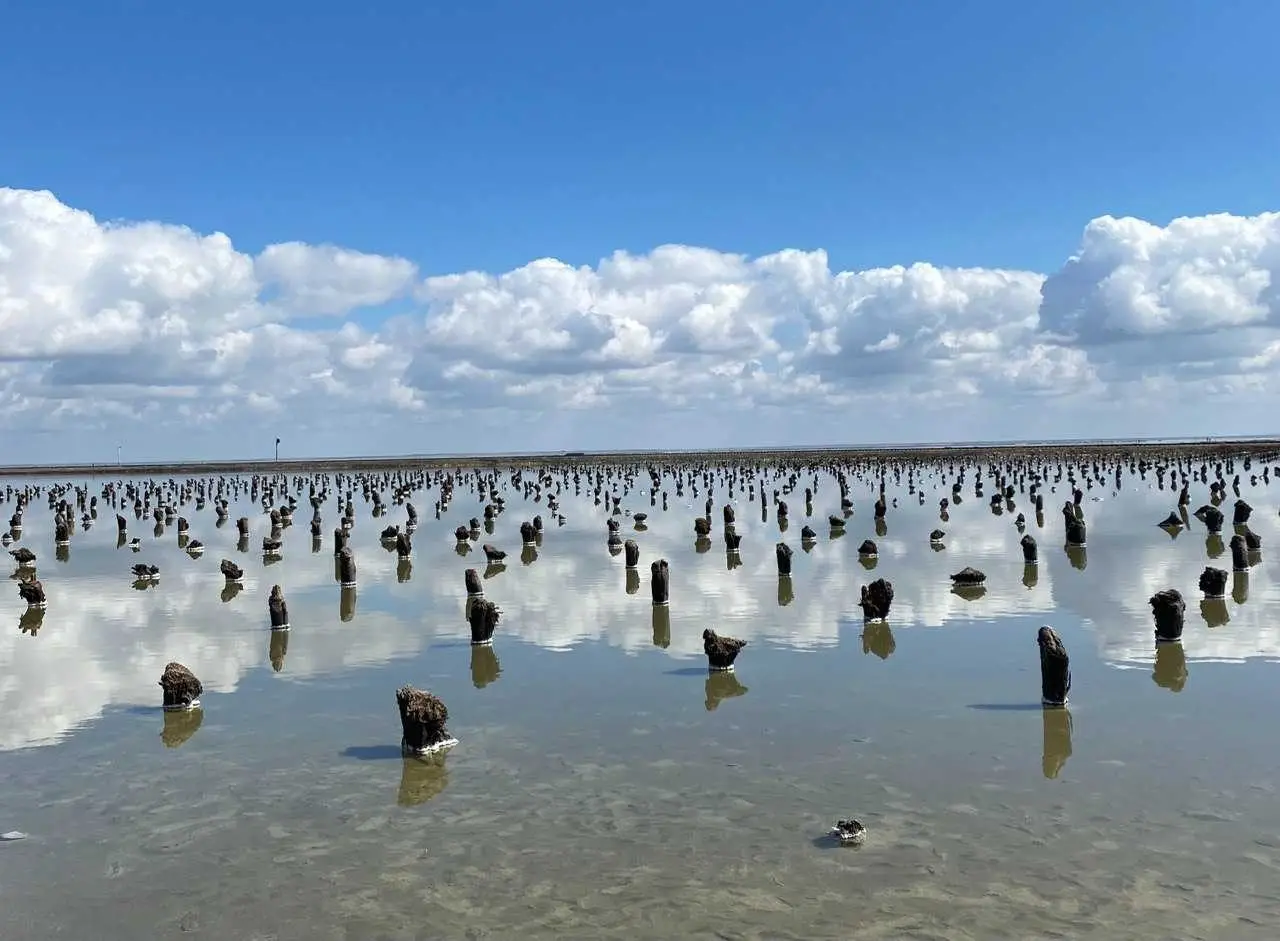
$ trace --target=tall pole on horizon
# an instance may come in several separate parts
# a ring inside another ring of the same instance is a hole
[[[122,445],[118,444],[117,447],[117,459],[118,467],[122,465]]]
[[[275,460],[278,464],[279,456],[279,447],[281,442],[281,438],[277,436],[275,440]]]

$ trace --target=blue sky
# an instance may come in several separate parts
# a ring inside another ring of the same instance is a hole
[[[811,2],[807,3],[379,2],[360,13],[347,2],[194,4],[123,2],[15,3],[7,11],[0,81],[12,91],[0,103],[0,177],[10,186],[46,188],[104,218],[152,218],[230,233],[246,251],[292,239],[355,245],[365,251],[408,255],[429,271],[504,270],[544,254],[587,265],[619,247],[638,251],[675,241],[759,254],[784,246],[828,248],[833,265],[862,267],[911,261],[1049,269],[1073,248],[1084,221],[1106,212],[1156,220],[1220,210],[1248,214],[1280,204],[1280,122],[1267,119],[1280,86],[1273,63],[1280,5],[1268,2],[1011,3]]]
[[[1115,322],[1129,323],[1130,340],[1178,324],[1183,342],[1226,317],[1193,306],[1141,322],[1139,298],[1207,295],[1169,288],[1189,271],[1231,269],[1240,303],[1218,357],[1196,368],[1234,401],[1272,393],[1246,359],[1275,341],[1275,311],[1255,295],[1273,269],[1274,224],[1258,215],[1280,205],[1274,38],[1280,34],[1280,5],[1267,2],[970,2],[650,3],[380,2],[364,10],[333,2],[181,4],[135,2],[11,4],[0,40],[0,185],[24,192],[49,189],[62,206],[131,225],[151,221],[228,234],[247,264],[272,243],[328,244],[412,261],[418,278],[475,270],[501,274],[543,257],[590,267],[620,248],[639,257],[668,242],[757,257],[787,249],[827,252],[828,275],[923,262],[944,268],[1007,269],[1055,277],[1097,216],[1133,216],[1163,228],[1174,218],[1230,212],[1239,231],[1160,234],[1159,265],[1140,233],[1111,227],[1070,277],[1121,268],[1133,285],[1126,308],[1027,312],[1024,290],[996,328],[974,326],[990,309],[953,311],[976,294],[947,273],[947,314],[886,310],[868,335],[834,340],[830,276],[819,293],[792,297],[731,327],[760,341],[692,338],[694,312],[637,315],[648,333],[627,363],[647,363],[644,342],[698,353],[697,370],[750,378],[762,370],[778,381],[746,408],[806,390],[802,375],[837,384],[864,367],[813,358],[872,348],[898,356],[921,333],[894,324],[928,323],[936,341],[919,370],[902,374],[903,395],[987,394],[958,373],[997,333],[1019,323],[1032,331],[1002,353],[1010,384],[1045,392],[1049,375],[1072,379],[1061,390],[1095,397],[1037,432],[973,422],[976,437],[1135,434],[1133,416],[1098,410],[1123,378],[1164,401],[1186,372],[1118,350]],[[559,414],[558,401],[615,402],[617,375],[562,367],[586,352],[563,337],[608,337],[597,324],[515,338],[503,364],[461,354],[457,330],[487,304],[497,320],[532,316],[530,302],[553,308],[540,273],[529,297],[422,296],[403,284],[334,317],[294,310],[288,326],[314,339],[347,322],[416,359],[404,381],[437,394],[442,383],[473,404],[482,381],[528,412],[533,393],[512,378],[535,370],[504,370],[522,350],[559,345],[557,384],[538,387],[563,428],[593,444],[597,436]],[[50,414],[78,420],[88,413],[42,389],[81,374],[87,387],[133,366],[77,370],[78,353],[37,343],[17,356],[33,370],[11,380],[32,431]],[[160,386],[140,378],[113,414],[92,419],[105,440],[145,411],[175,417]],[[149,330],[179,317],[236,320],[229,300],[193,313],[163,289],[138,300]],[[101,295],[101,271],[58,314],[78,329],[121,299]],[[1221,423],[1211,411],[1165,416],[1159,433],[1213,433]],[[451,349],[481,372],[443,378],[444,362],[424,363],[421,343]],[[13,301],[29,311],[67,292],[46,275]],[[577,286],[557,302],[594,317],[608,290]],[[115,255],[112,283],[140,284],[140,262]],[[1088,307],[1102,276],[1090,287],[1074,282],[1056,295]],[[940,292],[913,282],[894,295],[914,302]],[[1048,330],[1050,323],[1095,327],[1096,339]],[[1254,431],[1262,411],[1235,411],[1238,432]],[[911,438],[948,434],[951,425],[920,422]],[[267,410],[276,392],[232,390]],[[173,247],[143,253],[154,277]],[[256,304],[277,298],[281,275],[257,291]],[[66,242],[57,261],[99,256]],[[1253,280],[1231,267],[1243,254],[1256,261]],[[197,281],[211,263],[183,256]],[[327,338],[333,357],[357,340]],[[754,420],[722,426],[738,435],[758,427]],[[961,355],[957,329],[972,341]]]

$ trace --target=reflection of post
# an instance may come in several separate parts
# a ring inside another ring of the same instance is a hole
[[[1043,742],[1042,769],[1045,779],[1055,779],[1059,774],[1072,754],[1072,744],[1073,722],[1070,710],[1064,707],[1047,706],[1042,709],[1043,723]]]
[[[794,590],[792,578],[790,574],[779,574],[778,579],[777,602],[779,607],[784,607],[791,604],[794,599]]]
[[[1160,643],[1156,645],[1152,679],[1159,686],[1172,692],[1180,692],[1185,688],[1189,675],[1185,652],[1181,641]]]
[[[402,807],[411,807],[424,804],[440,794],[447,786],[449,781],[445,754],[439,753],[424,758],[406,757],[402,765],[402,776],[397,796],[397,804]]]
[[[896,649],[896,643],[889,624],[884,621],[870,621],[864,623],[863,631],[861,635],[863,654],[873,654],[883,660],[887,660]]]
[[[356,612],[357,590],[355,586],[343,586],[340,590],[340,606],[339,611],[341,622],[350,622],[354,617]]]
[[[671,638],[671,631],[670,608],[666,605],[654,604],[652,608],[652,642],[655,647],[665,649],[670,646]]]

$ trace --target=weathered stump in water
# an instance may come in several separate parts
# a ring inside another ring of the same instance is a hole
[[[858,546],[858,555],[863,558],[878,557],[878,546],[872,539],[866,539]]]
[[[41,582],[38,578],[30,577],[19,581],[18,588],[20,597],[30,608],[43,609],[47,606],[47,598]]]
[[[1038,546],[1034,537],[1030,533],[1023,535],[1020,541],[1024,561],[1024,565],[1036,565],[1038,562]]]
[[[1244,536],[1237,534],[1232,536],[1229,543],[1232,559],[1232,567],[1234,572],[1247,572],[1249,568],[1248,552]]]
[[[1217,599],[1225,597],[1226,589],[1229,578],[1229,574],[1226,570],[1210,566],[1206,566],[1199,577],[1198,586],[1206,599]]]
[[[447,732],[448,709],[439,698],[428,692],[406,685],[397,690],[396,699],[402,725],[402,749],[406,754],[421,755],[444,749],[458,744]]]
[[[492,643],[492,637],[500,616],[500,610],[494,602],[481,599],[474,599],[469,607],[468,619],[471,631],[471,645],[482,645]]]
[[[1064,507],[1064,519],[1065,541],[1068,546],[1084,547],[1087,543],[1086,525],[1076,505],[1069,503]]]
[[[703,631],[704,650],[710,671],[725,671],[732,670],[737,656],[747,642],[739,639],[718,635],[709,628]]]
[[[886,579],[880,578],[861,588],[859,604],[863,612],[864,620],[884,620],[888,617],[894,596],[893,584]]]
[[[248,517],[239,517],[236,523],[238,533],[241,538],[248,538],[250,531]]]
[[[665,605],[669,603],[669,566],[666,559],[658,559],[651,563],[651,588],[653,605]]]
[[[531,521],[526,521],[520,524],[520,532],[523,545],[536,545],[537,535],[537,529]]]
[[[159,681],[163,694],[163,707],[167,710],[178,710],[194,708],[199,705],[199,698],[203,691],[203,685],[190,669],[177,662],[168,662]]]
[[[1237,499],[1234,504],[1233,509],[1233,525],[1238,526],[1247,523],[1254,508],[1243,499]]]
[[[345,527],[340,526],[334,529],[334,556],[340,556],[343,550],[348,547],[349,533]]]
[[[1064,706],[1067,702],[1071,684],[1069,656],[1064,644],[1055,630],[1046,625],[1038,629],[1037,642],[1039,648],[1043,705],[1054,707]]]
[[[1262,545],[1261,537],[1246,524],[1242,524],[1240,528],[1239,533],[1244,539],[1246,547],[1249,552],[1260,552]]]
[[[1169,642],[1181,639],[1185,618],[1185,603],[1180,593],[1175,589],[1164,589],[1157,592],[1149,599],[1155,622],[1155,634],[1157,642]]]
[[[778,571],[779,575],[790,575],[792,570],[792,561],[793,551],[787,543],[783,542],[776,543],[775,552]]]
[[[741,536],[733,525],[730,524],[725,527],[724,536],[726,550],[731,553],[736,553],[740,551]]]
[[[353,551],[350,546],[344,546],[338,557],[338,568],[339,580],[342,587],[353,587],[357,581],[357,569]]]
[[[412,545],[411,538],[406,531],[400,531],[396,537],[396,551],[398,559],[402,560],[406,560],[410,558],[412,554]]]
[[[268,604],[271,629],[276,630],[284,630],[290,627],[287,604],[281,586],[277,584],[272,587],[269,595]]]
[[[1225,519],[1224,514],[1215,506],[1208,504],[1198,509],[1194,514],[1204,525],[1209,534],[1216,535],[1221,533]]]
[[[623,543],[625,568],[629,570],[638,568],[640,551],[638,545],[634,539],[628,539]]]

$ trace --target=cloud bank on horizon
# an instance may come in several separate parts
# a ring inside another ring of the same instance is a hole
[[[785,249],[757,259],[695,246],[663,245],[644,255],[616,252],[590,268],[543,257],[511,271],[427,275],[411,260],[300,242],[271,245],[255,256],[236,249],[230,237],[157,222],[103,222],[45,192],[0,187],[0,433],[21,436],[5,462],[113,460],[122,441],[129,460],[269,457],[277,434],[297,456],[618,448],[775,446],[1146,435],[1193,436],[1269,433],[1268,403],[1280,384],[1280,212],[1179,218],[1165,225],[1104,215],[1086,224],[1079,244],[1056,272],[938,267],[925,261],[860,271],[832,271],[825,251]]]

